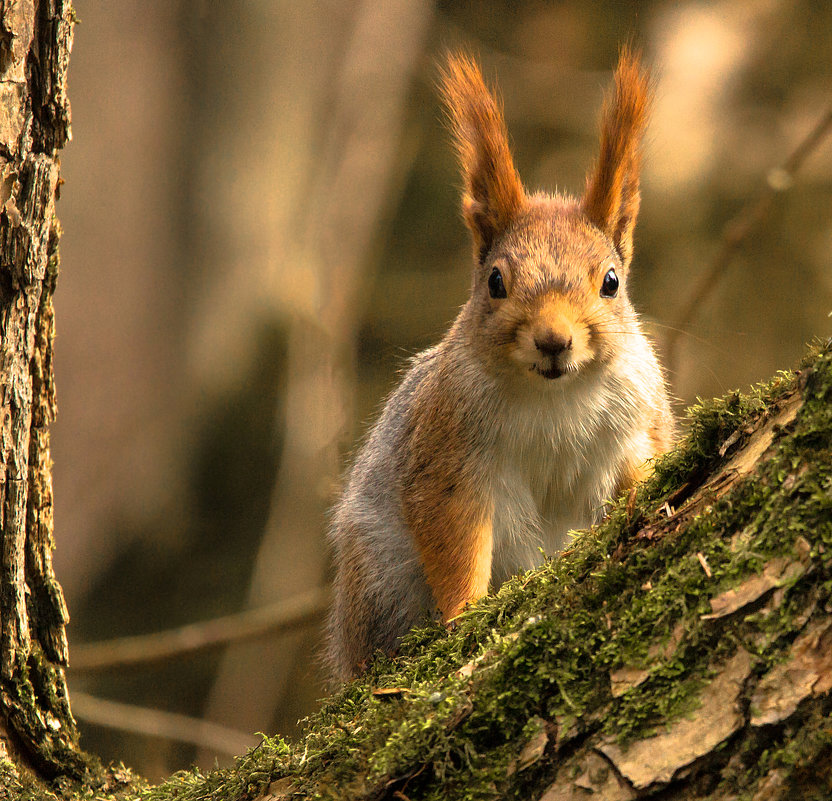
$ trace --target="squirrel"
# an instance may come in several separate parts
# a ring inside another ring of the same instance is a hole
[[[375,649],[393,654],[403,633],[436,614],[448,625],[470,603],[515,573],[532,568],[567,544],[567,532],[600,522],[608,502],[650,473],[650,460],[671,446],[675,429],[664,374],[627,294],[635,225],[640,203],[641,142],[650,102],[649,77],[636,53],[623,48],[603,111],[599,159],[589,174],[583,198],[525,191],[513,163],[501,107],[469,55],[449,55],[440,81],[463,176],[462,213],[475,245],[471,295],[439,344],[415,356],[357,456],[332,517],[329,535],[334,551],[334,598],[327,626],[327,658],[336,679],[346,680],[365,670]]]

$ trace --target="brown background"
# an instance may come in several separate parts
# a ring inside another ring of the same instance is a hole
[[[711,2],[325,2],[77,0],[78,25],[70,72],[74,140],[64,153],[60,216],[64,229],[57,307],[56,366],[60,414],[54,426],[57,568],[73,615],[69,645],[192,622],[292,595],[328,580],[323,530],[340,469],[409,355],[437,340],[467,295],[470,246],[458,212],[457,175],[435,90],[437,60],[448,48],[467,47],[500,85],[520,173],[529,187],[578,191],[595,152],[597,113],[620,43],[632,38],[642,46],[657,78],[655,111],[649,133],[632,293],[660,347],[718,248],[724,225],[764,187],[769,174],[809,131],[831,103],[832,5],[813,2],[718,0]],[[747,238],[729,272],[681,335],[669,376],[680,404],[745,385],[795,363],[811,336],[829,334],[832,305],[832,144],[826,142],[809,159],[793,186],[777,198],[765,222]],[[320,632],[311,627],[276,641],[115,673],[70,674],[70,688],[149,707],[207,717],[236,730],[292,733],[322,692],[316,658]],[[81,722],[87,746],[155,777],[196,760],[210,766],[217,754]]]

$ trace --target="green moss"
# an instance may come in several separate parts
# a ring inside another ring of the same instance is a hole
[[[269,739],[230,769],[209,774],[184,773],[137,796],[150,801],[243,798],[255,795],[279,777],[289,777],[297,790],[311,797],[347,799],[399,789],[410,798],[481,799],[527,797],[531,783],[553,768],[548,758],[525,771],[511,771],[514,759],[529,739],[531,724],[548,721],[566,749],[590,734],[626,741],[640,737],[695,709],[699,693],[717,664],[741,645],[757,657],[758,674],[780,657],[789,640],[780,633],[814,601],[827,604],[832,586],[832,452],[832,355],[823,344],[812,352],[810,373],[784,373],[746,393],[700,403],[690,412],[686,437],[672,453],[658,461],[654,475],[629,499],[619,500],[602,526],[579,534],[565,553],[533,572],[515,578],[465,612],[452,633],[434,625],[409,634],[396,661],[380,657],[364,677],[345,687],[308,721],[306,738],[294,745]],[[669,520],[663,507],[683,503],[765,420],[766,410],[797,390],[804,399],[790,431],[779,433],[774,454],[751,476]],[[797,553],[799,537],[809,542],[811,569],[783,589],[782,603],[762,610],[762,601],[723,620],[704,619],[712,598],[758,572],[769,558]],[[611,696],[610,672],[624,666],[650,669],[646,679],[617,698]],[[787,750],[768,752],[767,763],[791,771]],[[397,694],[373,695],[379,687],[401,688]],[[731,438],[737,441],[724,457],[718,451]],[[748,775],[762,776],[762,761]],[[818,739],[818,754],[829,745]]]
[[[63,673],[46,658],[37,643],[33,643],[28,655],[16,654],[15,667],[10,678],[0,680],[10,726],[22,739],[28,756],[44,775],[64,775],[80,781],[103,770],[97,758],[80,750],[77,743],[78,733],[67,702]]]
[[[765,751],[759,757],[759,776],[765,776],[774,770],[786,777],[786,785],[792,789],[786,797],[814,798],[819,800],[828,801],[832,777],[832,714],[816,711],[801,722],[801,727],[779,748],[775,747]]]

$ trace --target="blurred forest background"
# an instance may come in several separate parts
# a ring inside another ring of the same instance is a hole
[[[459,214],[457,171],[435,89],[437,61],[446,50],[463,47],[479,56],[488,80],[499,82],[519,170],[527,186],[579,192],[596,153],[598,111],[622,42],[634,40],[656,72],[656,102],[647,146],[632,294],[664,356],[685,304],[720,252],[724,226],[768,187],[780,188],[762,223],[750,230],[720,282],[684,324],[667,367],[679,405],[748,384],[796,363],[807,341],[832,329],[832,144],[820,142],[793,181],[774,169],[805,138],[830,106],[832,4],[806,0],[488,2],[229,0],[75,0],[79,20],[69,75],[74,137],[63,156],[62,269],[58,285],[56,367],[60,414],[54,427],[57,569],[72,615],[69,658],[82,643],[161,630],[291,598],[326,585],[325,517],[345,462],[409,355],[437,340],[466,298],[471,263],[469,242]],[[230,756],[218,751],[84,722],[84,694],[213,721],[231,731],[293,734],[324,692],[317,658],[321,618],[280,635],[142,666],[68,671],[86,747],[157,777],[195,761],[207,767]]]

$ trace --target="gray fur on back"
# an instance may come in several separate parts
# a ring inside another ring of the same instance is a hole
[[[418,623],[427,621],[434,613],[434,600],[425,579],[416,545],[402,518],[399,480],[404,438],[412,400],[437,355],[435,347],[416,356],[404,379],[388,400],[380,417],[360,451],[351,472],[342,499],[334,511],[329,537],[337,567],[334,601],[327,624],[327,660],[334,675],[340,678],[351,676],[360,663],[377,649],[392,652],[401,636]]]

